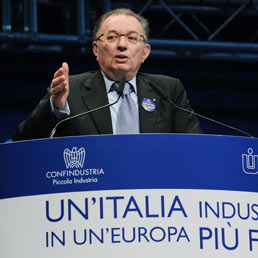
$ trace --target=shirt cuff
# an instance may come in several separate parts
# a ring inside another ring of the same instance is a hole
[[[70,110],[67,100],[63,109],[58,109],[53,105],[52,100],[50,97],[50,101],[51,109],[52,113],[57,117],[55,118],[62,119],[70,115]]]

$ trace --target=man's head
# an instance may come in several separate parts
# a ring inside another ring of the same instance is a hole
[[[99,64],[101,69],[107,74],[107,76],[114,80],[119,80],[124,76],[128,80],[134,77],[137,73],[141,65],[149,55],[150,51],[150,46],[147,42],[148,32],[149,32],[147,20],[128,9],[116,9],[107,13],[100,17],[94,29],[94,33],[95,41],[93,41],[93,51]]]

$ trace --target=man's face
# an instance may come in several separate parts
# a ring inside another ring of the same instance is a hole
[[[129,35],[132,32],[136,32],[141,35],[145,35],[143,29],[140,23],[137,19],[132,16],[122,15],[111,15],[104,21],[98,32],[97,36],[104,34],[99,40],[93,42],[93,51],[95,55],[100,67],[111,79],[116,80],[120,80],[124,76],[128,80],[134,77],[137,73],[140,67],[141,63],[143,63],[148,56],[150,52],[150,44],[145,44],[143,39],[141,36],[141,40],[134,43],[129,42],[124,35]],[[114,32],[118,34],[124,36],[119,37],[117,41],[113,42],[109,42],[105,40],[107,35]]]

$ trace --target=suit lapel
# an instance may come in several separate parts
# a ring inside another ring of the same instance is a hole
[[[160,98],[154,90],[149,86],[148,82],[145,78],[138,74],[137,79],[137,83],[138,103],[139,110],[140,126],[140,132],[143,133],[153,133],[154,131],[155,122],[156,122],[157,111],[159,104]],[[156,107],[155,111],[151,112],[145,110],[142,105],[142,102],[144,98],[150,99],[155,103]]]
[[[85,82],[84,87],[84,91],[82,95],[83,101],[85,104],[88,110],[91,110],[98,107],[108,104],[108,99],[106,91],[106,89],[103,77],[100,71],[97,71],[96,74],[93,74],[90,79]],[[113,133],[111,116],[110,109],[108,108],[104,108],[104,109],[94,112],[90,114],[96,126],[99,133],[102,134],[111,134]]]

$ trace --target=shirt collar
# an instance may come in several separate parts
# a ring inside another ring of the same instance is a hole
[[[101,72],[103,76],[106,88],[107,93],[109,93],[112,86],[115,81],[109,78],[108,77],[101,69]],[[131,79],[132,80],[126,81],[132,85],[130,86],[133,86],[135,93],[137,93],[136,80],[136,76],[135,76]]]

